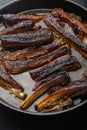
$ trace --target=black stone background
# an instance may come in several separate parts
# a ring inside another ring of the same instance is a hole
[[[45,117],[29,116],[31,115],[22,114],[20,113],[5,107],[4,106],[0,104],[0,130],[36,130],[34,129],[39,130],[43,130],[41,129],[50,130],[87,130],[87,124],[86,120],[87,112],[87,105],[85,105],[73,111],[63,114],[55,116]],[[8,3],[8,2],[12,2],[12,0],[0,0],[0,7]],[[87,7],[85,3],[84,4],[84,0],[72,0],[76,2],[77,2],[86,7]]]

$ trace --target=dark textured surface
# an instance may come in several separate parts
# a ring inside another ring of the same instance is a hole
[[[63,114],[55,116],[49,117],[41,117],[31,116],[14,111],[8,108],[8,109],[2,105],[0,105],[0,130],[32,130],[36,129],[36,130],[38,129],[39,130],[43,129],[48,130],[57,130],[59,129],[64,130],[62,129],[67,130],[77,130],[75,129],[83,130],[87,130],[87,126],[86,119],[85,119],[87,115],[87,105],[85,105],[80,108],[79,108],[76,110]],[[12,3],[12,0],[0,0],[0,6],[4,5],[5,4],[6,4],[11,1]],[[74,1],[81,2],[82,6],[84,4],[84,0],[72,0]]]

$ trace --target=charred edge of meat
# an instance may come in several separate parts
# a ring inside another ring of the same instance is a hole
[[[29,70],[28,64],[29,66],[29,60],[26,58],[24,58],[19,60],[13,61],[11,61],[7,60],[3,61],[3,63],[7,71],[11,74],[17,74],[22,73],[28,70]]]
[[[48,93],[49,95],[58,91],[62,88],[60,87],[64,87],[62,85],[60,86],[55,86],[50,89],[49,89]]]
[[[9,92],[17,96],[17,97],[21,99],[25,99],[26,95],[23,91],[22,85],[21,87],[8,73],[5,69],[3,64],[0,60],[0,83],[1,87],[5,88],[5,89],[9,90]]]
[[[69,26],[71,26],[76,35],[83,35],[83,37],[86,36],[87,38],[87,29],[84,25],[84,24],[79,21],[79,20],[74,17],[73,17],[65,12],[64,11],[62,8],[57,8],[52,10],[52,15],[57,18],[58,18],[62,21],[69,24]]]
[[[49,107],[53,105],[51,104],[55,104],[54,103],[59,101],[59,100],[64,98],[64,96],[71,97],[77,93],[83,91],[83,93],[79,93],[84,95],[87,94],[87,79],[80,79],[82,80],[75,81],[71,83],[66,87],[61,88],[60,90],[55,93],[54,93],[50,95],[49,95],[37,103],[35,109],[36,107],[36,110],[40,112],[47,108],[51,108]]]
[[[73,100],[69,97],[70,98],[66,98],[60,99],[60,100],[55,102],[51,105],[43,110],[42,112],[46,112],[44,113],[55,111],[59,111],[63,110],[63,109],[68,107],[69,109],[69,105],[70,107],[73,103]],[[35,105],[35,107],[36,107],[36,106]]]
[[[53,50],[57,49],[62,46],[66,44],[66,43],[62,41],[62,39],[58,40],[56,40],[49,44],[42,46],[38,48],[32,47],[28,47],[21,50],[13,51],[15,52],[8,53],[2,56],[2,59],[5,60],[17,60],[27,57],[29,58],[27,59],[31,58],[29,59],[36,57],[44,55],[51,52],[51,51],[55,51]]]
[[[16,60],[19,60],[25,58],[27,54],[31,54],[32,51],[35,51],[33,50],[34,48],[33,47],[28,47],[20,50],[16,50],[17,51],[9,52],[8,50],[7,53],[3,54],[5,51],[2,51],[1,58],[2,58],[2,60],[16,61]],[[3,55],[2,54],[3,54]]]
[[[66,72],[56,72],[52,74],[46,78],[41,80],[37,82],[36,83],[33,89],[33,91],[37,91],[39,89],[44,86],[48,86],[50,82],[51,82],[57,78],[57,76],[61,75],[60,74],[64,77],[65,74],[65,80],[62,80],[64,81],[59,84],[58,82],[59,86],[60,84],[61,86],[66,84],[70,82],[70,77],[68,73]],[[54,84],[53,87],[51,88],[54,88]]]
[[[68,43],[72,44],[72,45],[83,57],[87,59],[87,50],[86,47],[87,49],[87,44],[85,42],[81,41],[79,37],[77,36],[72,35],[72,34],[65,31],[58,23],[56,18],[52,17],[52,15],[49,15],[45,17],[44,20],[45,24],[53,31],[57,33],[57,34],[62,36]]]
[[[18,60],[15,61],[3,60],[4,65],[7,70],[10,74],[16,74],[21,73],[28,70],[36,68],[51,62],[53,60],[61,56],[66,54],[70,54],[71,53],[70,48],[68,45],[64,45],[60,47],[58,47],[60,48],[52,52],[45,55],[38,57],[33,58],[35,59],[28,59],[27,56],[25,58]]]
[[[35,15],[37,16],[33,15],[26,15],[12,14],[1,14],[0,16],[0,20],[4,25],[6,27],[13,26],[13,25],[18,23],[22,21],[29,20],[33,20],[31,21],[37,22],[41,21],[44,17],[45,16],[41,16]]]
[[[52,75],[52,76],[48,78],[48,82],[47,83],[42,85],[42,87],[38,88],[37,91],[34,92],[26,98],[24,102],[21,104],[20,108],[22,109],[26,109],[38,98],[43,94],[49,89],[54,86],[63,83],[61,82],[65,82],[65,78],[66,80],[68,75],[69,78],[69,75],[65,72],[60,72],[62,73],[57,74],[59,73]],[[49,78],[52,78],[52,79],[53,80],[49,80]],[[51,77],[55,77],[53,78]]]
[[[33,80],[38,81],[44,78],[52,73],[56,71],[75,71],[81,68],[81,64],[78,62],[76,58],[68,54],[63,56],[62,56],[52,61],[52,62],[40,67],[36,69],[31,70],[29,71],[31,76]]]
[[[10,74],[16,74],[24,72],[28,70],[36,68],[51,62],[53,60],[59,57],[60,56],[67,54],[70,54],[70,49],[68,45],[64,45],[62,46],[58,49],[52,52],[45,55],[38,57],[33,58],[35,59],[28,59],[27,56],[25,58],[18,60],[13,61],[7,60],[3,60],[3,63],[5,67]]]
[[[67,44],[61,47],[56,50],[54,50],[54,51],[49,53],[42,56],[37,57],[29,60],[29,66],[28,64],[29,69],[34,69],[46,64],[49,63],[55,59],[66,54],[71,54],[71,52],[69,46]]]
[[[34,29],[35,24],[34,23],[32,20],[25,20],[27,21],[23,21],[16,24],[10,27],[5,29],[0,32],[0,35],[11,34],[15,34],[24,32],[29,31],[33,31]]]
[[[54,39],[53,33],[47,28],[43,28],[37,31],[29,31],[24,33],[14,34],[4,35],[0,35],[1,42],[1,46],[4,47],[10,48],[13,47],[17,47],[15,48],[20,47],[24,47],[36,45],[34,46],[41,46],[43,44],[51,43]]]

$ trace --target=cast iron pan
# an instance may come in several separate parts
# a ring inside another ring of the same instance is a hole
[[[11,2],[0,9],[0,14],[13,13],[19,13],[23,12],[24,13],[28,12],[32,13],[37,12],[35,13],[42,12],[40,13],[44,12],[48,12],[50,9],[59,7],[63,8],[66,12],[74,13],[79,16],[84,20],[82,21],[87,21],[87,10],[83,7],[79,5],[74,2],[71,2],[67,0],[57,0],[59,1],[55,0],[17,0],[13,2]],[[44,115],[42,116],[51,115],[55,115],[70,111],[82,106],[83,104],[84,106],[87,102],[87,99],[86,98],[83,100],[77,105],[64,110],[55,112],[47,113],[41,113],[34,110],[34,105],[32,105],[29,109],[24,111],[19,108],[21,101],[18,101],[20,100],[16,98],[14,99],[5,89],[4,91],[1,87],[0,89],[0,103],[6,106],[7,107],[20,112],[32,115],[41,115],[39,116]],[[33,83],[32,82],[30,79],[27,79],[27,82],[25,86],[26,86],[26,91],[28,95],[31,90],[29,90]],[[25,74],[22,75],[23,78],[22,79],[20,75],[14,78],[18,78],[16,79],[19,80],[22,84],[25,83]],[[75,77],[81,78],[78,75]],[[79,58],[79,54],[77,57]],[[23,80],[20,80],[21,79]]]

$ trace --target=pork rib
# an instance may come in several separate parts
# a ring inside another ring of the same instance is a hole
[[[49,29],[45,28],[43,28],[37,31],[30,31],[23,33],[14,34],[4,35],[0,35],[1,45],[3,47],[11,48],[14,47],[12,48],[17,47],[15,48],[19,47],[21,48],[21,47],[36,46],[41,46],[42,44],[46,44],[52,42],[54,38],[52,33]]]
[[[41,16],[35,15],[37,16],[33,15],[25,15],[21,14],[23,15],[17,14],[1,14],[0,16],[0,20],[5,26],[6,27],[13,26],[13,25],[18,23],[22,21],[29,20],[33,20],[31,21],[37,22],[41,21],[44,17],[45,16]]]
[[[58,85],[64,82],[64,83],[67,82],[68,78],[69,80],[69,76],[68,73],[64,72],[58,73],[59,72],[55,73],[51,75],[50,76],[50,77],[46,78],[48,79],[43,80],[48,82],[42,83],[43,81],[38,83],[38,85],[40,85],[38,88],[38,89],[25,99],[25,100],[21,105],[21,107],[20,105],[21,109],[26,109],[38,98],[47,91],[47,90],[56,85]]]
[[[68,23],[68,25],[72,28],[76,35],[82,35],[83,37],[87,37],[87,29],[84,24],[79,21],[79,20],[72,16],[68,14],[61,8],[56,8],[52,10],[52,15],[55,17],[60,19],[60,21],[62,21],[66,23]]]
[[[37,48],[30,46],[32,47],[28,47],[23,49],[8,53],[1,52],[1,54],[4,53],[4,55],[2,57],[3,61],[4,59],[7,60],[19,60],[26,57],[26,55],[29,59],[30,58],[41,56],[49,53],[52,51],[53,51],[66,44],[63,40],[62,42],[62,39],[58,40],[54,40],[52,43],[45,45],[42,46]]]
[[[35,24],[34,23],[32,20],[25,20],[27,21],[23,21],[16,24],[10,27],[5,29],[0,32],[0,35],[11,34],[15,34],[24,32],[29,31],[33,31],[34,29]]]
[[[48,111],[50,107],[50,110],[52,106],[57,102],[65,97],[69,98],[67,97],[69,97],[73,98],[74,96],[74,98],[78,96],[86,95],[87,93],[87,79],[79,79],[81,80],[71,82],[67,87],[63,87],[56,92],[46,97],[37,103],[35,107],[36,107],[37,111],[44,111],[44,109],[48,109]]]
[[[60,35],[68,42],[79,52],[80,52],[83,57],[87,59],[87,44],[83,41],[76,35],[74,35],[68,32],[61,26],[60,25],[57,20],[58,19],[54,17],[50,14],[51,15],[46,16],[44,19],[45,24],[53,31],[57,33],[59,35]]]
[[[8,90],[10,91],[8,92],[10,92],[18,97],[18,98],[23,99],[25,98],[25,95],[23,91],[23,87],[20,85],[18,85],[20,84],[16,82],[8,73],[4,67],[3,63],[2,63],[0,59],[0,86]]]
[[[64,45],[53,51],[49,53],[42,56],[36,57],[35,57],[32,59],[29,58],[28,55],[25,55],[25,58],[24,58],[17,60],[12,61],[14,60],[11,61],[9,60],[4,60],[3,62],[5,67],[8,71],[10,74],[17,74],[23,72],[27,70],[34,69],[41,66],[51,62],[53,60],[57,58],[66,54],[70,54],[71,53],[70,48],[67,44],[65,45]]]
[[[57,71],[74,71],[80,69],[81,67],[80,63],[77,61],[77,59],[69,54],[62,56],[45,65],[35,69],[29,71],[32,78],[33,79],[36,81],[40,80],[48,76],[54,72]]]

